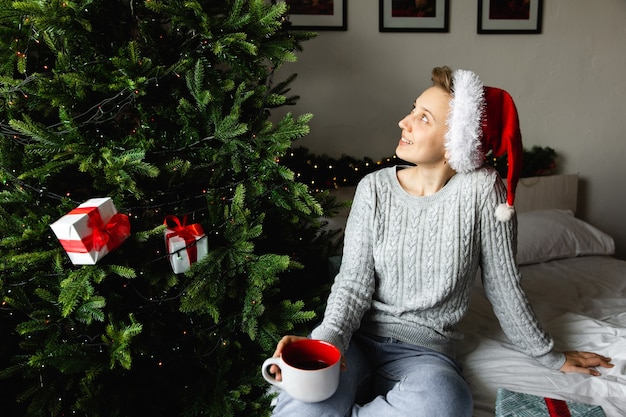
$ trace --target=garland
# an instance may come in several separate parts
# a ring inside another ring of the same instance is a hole
[[[549,147],[533,146],[530,150],[524,149],[522,166],[520,178],[539,176],[553,175],[556,170],[556,163],[557,155],[555,150]],[[498,171],[502,178],[506,178],[508,166],[507,157],[507,153],[501,156],[496,158],[489,153],[486,158],[486,163],[492,166]]]
[[[320,155],[314,154],[304,147],[299,147],[291,150],[286,156],[281,159],[281,163],[293,171],[298,181],[307,184],[312,190],[317,192],[330,189],[336,189],[342,186],[354,186],[366,175],[382,168],[408,163],[394,155],[376,160],[366,157],[359,159],[344,155],[339,158],[334,158],[324,154]],[[533,146],[530,150],[524,149],[521,177],[528,177],[549,175],[553,174],[556,168],[556,152],[550,147]],[[506,179],[508,162],[506,153],[500,157],[493,157],[490,152],[485,158],[485,164],[494,167],[502,177]]]

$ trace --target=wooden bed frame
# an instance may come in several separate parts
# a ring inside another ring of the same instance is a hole
[[[518,212],[524,212],[533,210],[556,209],[569,209],[575,214],[577,210],[578,186],[578,178],[577,174],[564,174],[560,175],[556,175],[522,178],[519,182],[516,190],[515,207]]]
[[[555,209],[569,209],[576,215],[577,209],[578,187],[578,174],[560,174],[555,175],[521,178],[516,189],[515,208],[517,212],[525,212],[534,210]],[[328,223],[327,228],[329,230],[344,228],[350,208],[346,207],[340,211],[337,215],[327,219]],[[354,185],[349,187],[341,187],[331,192],[338,202],[352,201],[356,188]]]

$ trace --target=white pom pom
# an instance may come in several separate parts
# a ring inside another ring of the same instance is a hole
[[[513,216],[514,212],[514,207],[509,205],[505,203],[499,204],[495,211],[495,216],[498,221],[505,222],[510,221]]]

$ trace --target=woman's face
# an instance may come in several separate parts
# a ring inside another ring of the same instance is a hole
[[[439,87],[431,87],[423,92],[415,101],[413,110],[399,122],[399,126],[402,130],[402,135],[396,150],[396,155],[401,159],[419,165],[437,165],[445,160],[444,136],[447,130],[446,122],[449,109],[450,95]]]

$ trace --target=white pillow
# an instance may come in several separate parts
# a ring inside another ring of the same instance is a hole
[[[613,255],[615,248],[613,238],[589,224],[575,217],[572,211],[552,209],[524,212],[518,214],[518,242],[517,261],[519,265],[545,262],[551,260],[587,255]]]

